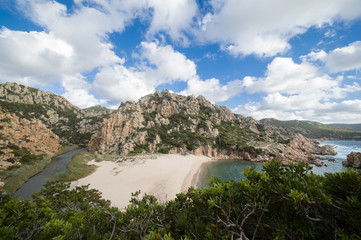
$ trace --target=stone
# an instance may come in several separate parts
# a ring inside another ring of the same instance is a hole
[[[59,137],[46,127],[42,122],[35,120],[29,120],[22,118],[17,117],[15,114],[11,114],[6,112],[0,107],[0,123],[1,133],[0,142],[1,150],[3,154],[0,155],[0,167],[6,168],[7,167],[14,164],[19,164],[15,161],[11,164],[5,160],[11,159],[15,157],[12,150],[7,146],[14,145],[20,148],[24,148],[33,154],[38,155],[43,154],[52,155],[63,147],[59,143]]]
[[[349,167],[357,168],[361,168],[361,153],[359,152],[351,152],[351,153],[347,155],[347,161],[343,161],[342,164]]]

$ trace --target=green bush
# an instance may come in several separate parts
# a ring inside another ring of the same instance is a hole
[[[69,190],[69,184],[58,182],[49,182],[41,192],[35,195],[33,202],[0,197],[0,235],[4,239],[142,239],[335,239],[361,239],[361,173],[352,170],[321,176],[310,173],[311,167],[303,163],[285,168],[277,161],[265,163],[263,172],[249,168],[244,171],[246,179],[238,181],[223,181],[212,178],[210,187],[202,189],[191,188],[185,193],[179,193],[175,199],[163,204],[159,203],[155,197],[146,194],[141,198],[137,191],[130,200],[130,205],[123,211],[110,206],[110,202],[103,200],[98,190],[90,190],[85,186]]]

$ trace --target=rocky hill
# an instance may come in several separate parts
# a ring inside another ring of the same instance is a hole
[[[230,158],[254,161],[265,161],[275,158],[282,160],[284,164],[300,161],[309,161],[314,159],[312,153],[321,154],[326,153],[331,155],[330,148],[320,148],[317,142],[307,139],[300,134],[286,135],[252,118],[234,114],[228,107],[214,105],[203,97],[177,95],[168,91],[158,92],[141,98],[138,102],[126,102],[119,107],[118,111],[108,118],[103,120],[102,128],[92,136],[88,146],[89,151],[100,153],[134,154],[145,152],[175,153],[186,152],[218,158]]]
[[[340,140],[338,139],[347,140],[361,140],[361,130],[346,128],[347,125],[328,125],[317,122],[307,121],[294,120],[286,121],[282,121],[269,118],[271,119],[262,119],[261,122],[262,123],[277,130],[286,135],[291,135],[295,133],[299,133],[309,138],[320,139],[331,139]],[[357,127],[357,125],[349,125],[352,126]]]
[[[99,106],[86,109],[81,109],[73,105],[63,97],[54,94],[49,92],[45,92],[38,89],[25,86],[15,83],[6,83],[4,84],[0,84],[0,106],[8,112],[16,114],[18,117],[30,120],[39,120],[48,128],[52,130],[55,134],[59,136],[61,144],[75,144],[86,145],[88,142],[92,134],[101,128],[102,119],[109,116],[113,111]]]
[[[0,169],[3,169],[15,164],[25,163],[33,158],[33,155],[39,155],[43,154],[52,155],[61,149],[61,145],[59,143],[59,137],[46,127],[42,122],[35,120],[29,120],[17,117],[15,114],[8,113],[0,108]]]

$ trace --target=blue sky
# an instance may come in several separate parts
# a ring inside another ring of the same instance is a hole
[[[74,104],[82,108],[100,104],[115,109],[121,102],[138,99],[157,90],[167,89],[183,95],[203,95],[214,103],[227,106],[237,113],[259,119],[270,117],[285,120],[296,119],[317,121],[325,123],[361,123],[361,89],[360,85],[361,53],[361,0],[210,0],[206,1],[186,0],[23,0],[0,0],[0,82],[16,82],[56,93],[65,97]]]

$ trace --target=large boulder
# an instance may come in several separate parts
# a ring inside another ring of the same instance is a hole
[[[337,153],[332,146],[328,145],[325,145],[321,147],[319,151],[320,151],[320,155],[337,155]]]
[[[351,152],[351,153],[347,155],[347,161],[343,161],[343,165],[355,168],[361,168],[361,153],[359,152]]]

